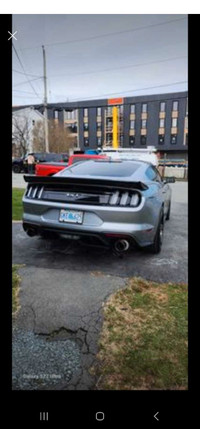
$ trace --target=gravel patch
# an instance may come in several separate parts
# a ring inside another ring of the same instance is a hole
[[[13,390],[36,390],[48,387],[49,390],[59,383],[68,383],[80,368],[80,351],[78,346],[75,341],[67,339],[59,340],[50,340],[45,337],[35,334],[31,331],[24,331],[14,327],[13,334],[12,354],[13,362],[12,370],[13,384],[12,386]]]

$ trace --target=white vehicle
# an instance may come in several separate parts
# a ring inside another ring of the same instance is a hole
[[[119,148],[115,149],[111,147],[107,147],[103,148],[102,149],[100,153],[102,155],[108,155],[113,159],[132,160],[130,159],[136,160],[140,160],[148,162],[157,167],[158,165],[158,158],[156,154],[157,149],[153,146],[146,146],[148,147],[143,149],[123,148]]]

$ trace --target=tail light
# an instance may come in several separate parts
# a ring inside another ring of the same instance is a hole
[[[124,192],[120,193],[119,191],[115,191],[111,196],[109,200],[109,205],[115,206],[119,206],[117,205],[124,207],[128,206],[132,207],[136,207],[140,204],[141,198],[141,196],[139,192]]]

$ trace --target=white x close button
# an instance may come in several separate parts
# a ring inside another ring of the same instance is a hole
[[[12,38],[14,38],[16,41],[17,39],[15,36],[17,32],[16,30],[13,34],[9,31],[8,32],[10,35],[11,36],[7,39],[10,40]]]

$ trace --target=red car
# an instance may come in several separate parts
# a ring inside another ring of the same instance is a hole
[[[37,176],[51,176],[62,170],[67,167],[77,162],[84,161],[97,158],[98,159],[104,159],[109,158],[105,155],[99,155],[81,154],[79,155],[73,155],[69,157],[68,163],[64,162],[60,163],[61,162],[42,163],[36,164],[35,168],[35,172]]]

